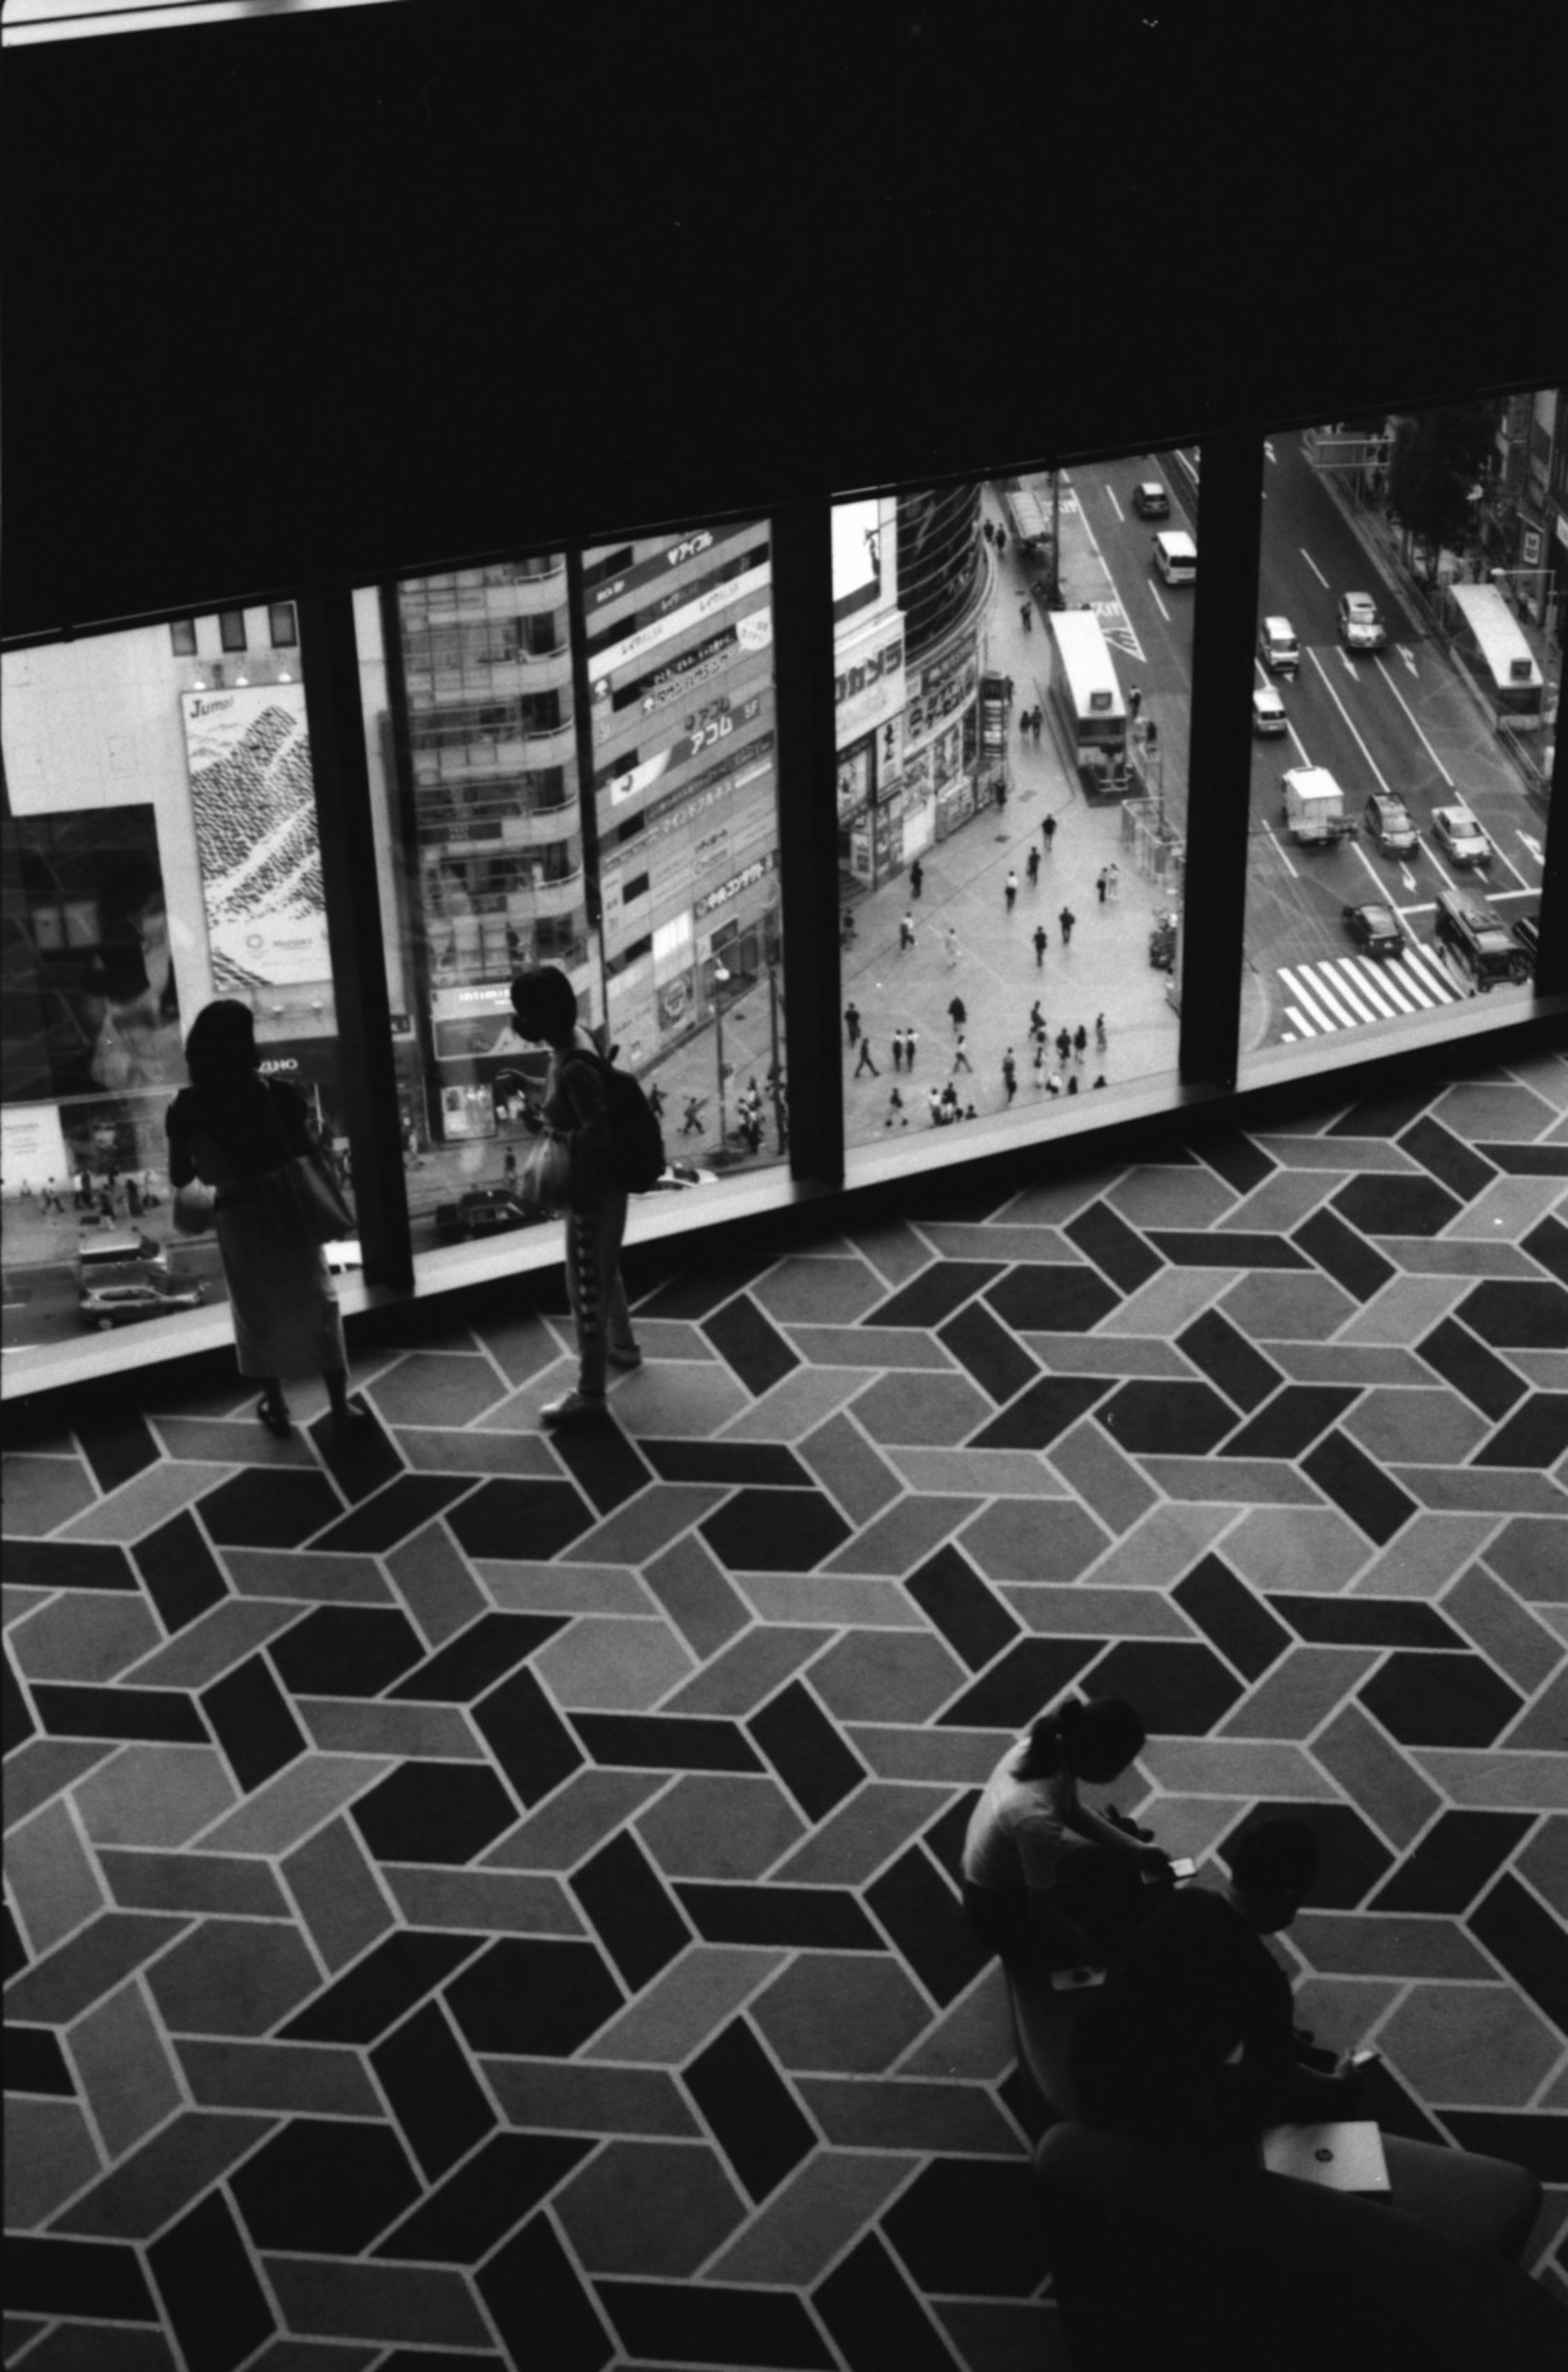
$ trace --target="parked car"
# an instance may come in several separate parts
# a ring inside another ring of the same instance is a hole
[[[1351,938],[1358,948],[1370,956],[1379,959],[1403,954],[1406,942],[1398,916],[1390,907],[1379,902],[1371,901],[1346,905],[1342,908],[1342,919]]]
[[[1263,735],[1280,734],[1287,730],[1288,720],[1284,705],[1278,692],[1271,687],[1255,688],[1252,696],[1253,733]]]
[[[82,1323],[104,1331],[122,1325],[195,1308],[204,1304],[204,1292],[199,1284],[184,1288],[171,1288],[147,1281],[96,1285],[83,1289],[78,1301]]]
[[[1365,803],[1365,819],[1368,833],[1380,852],[1387,855],[1412,853],[1419,848],[1419,837],[1412,819],[1404,802],[1392,794],[1374,793]]]
[[[1357,591],[1342,595],[1338,607],[1338,627],[1342,641],[1349,649],[1380,650],[1387,643],[1387,633],[1372,597],[1368,593]]]
[[[1490,838],[1468,808],[1459,804],[1435,808],[1433,814],[1433,832],[1440,849],[1455,866],[1483,868],[1491,865],[1493,852]]]
[[[463,1241],[523,1228],[539,1223],[542,1215],[524,1203],[508,1187],[487,1187],[468,1190],[454,1202],[437,1205],[434,1214],[437,1240],[444,1243]]]
[[[1146,518],[1165,518],[1170,515],[1170,499],[1167,489],[1159,481],[1145,481],[1135,485],[1132,496],[1132,507],[1139,517]]]

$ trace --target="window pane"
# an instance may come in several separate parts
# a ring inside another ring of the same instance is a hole
[[[1272,439],[1268,449],[1260,610],[1244,1059],[1256,1075],[1279,1049],[1384,1035],[1416,1023],[1440,1031],[1481,994],[1500,1019],[1528,996],[1544,852],[1563,582],[1564,417],[1560,390],[1387,417],[1379,414]]]
[[[783,1041],[769,529],[756,520],[529,558],[356,597],[365,702],[380,830],[391,1000],[400,1035],[403,1123],[416,1250],[425,1251],[520,1223],[505,1196],[536,1127],[546,1058],[511,1032],[509,981],[526,964],[556,964],[573,980],[581,1009],[661,1106],[672,1192],[782,1157],[785,1107],[771,1091]]]
[[[273,649],[296,646],[298,639],[296,606],[291,600],[271,604],[269,608],[269,637]]]
[[[240,609],[219,612],[219,621],[221,647],[226,652],[244,652],[248,646],[244,612]]]
[[[171,649],[176,656],[182,657],[195,656],[197,646],[195,621],[189,619],[172,621],[170,624]]]
[[[279,661],[255,657],[241,686],[235,667],[180,655],[162,624],[5,655],[3,880],[6,948],[4,1122],[6,1349],[15,1367],[31,1352],[128,1323],[182,1318],[189,1306],[221,1307],[226,1296],[215,1240],[180,1238],[171,1225],[164,1115],[185,1077],[182,1041],[193,1017],[215,996],[236,997],[252,1007],[265,1071],[295,1084],[340,1147],[340,1064],[303,682]],[[333,1256],[356,1267],[357,1245]]]
[[[1175,1070],[1178,1022],[1170,994],[1182,853],[1195,552],[1197,454],[1149,457],[836,505],[834,513],[837,787],[842,916],[847,1142],[867,1144],[957,1119],[1005,1116],[1031,1130],[1068,1113],[1079,1094],[1145,1081]]]

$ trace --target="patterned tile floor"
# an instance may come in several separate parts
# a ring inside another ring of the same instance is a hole
[[[535,1413],[568,1373],[563,1310],[547,1288],[406,1312],[401,1339],[355,1355],[375,1436],[345,1457],[311,1429],[274,1444],[236,1385],[157,1369],[108,1407],[89,1394],[20,1419],[6,1462],[8,2362],[43,2372],[444,2372],[453,2366],[958,2366],[996,2372],[1062,2364],[1003,1991],[962,1928],[953,1878],[968,1803],[1010,1733],[1067,1683],[1132,1697],[1152,1735],[1127,1803],[1176,1851],[1207,1856],[1260,1801],[1305,1812],[1327,1848],[1321,1888],[1287,1941],[1308,2020],[1331,2042],[1377,2041],[1384,2122],[1519,2157],[1550,2185],[1530,2262],[1568,2298],[1568,1064],[1538,1055],[1515,1069],[1156,1147],[1139,1166],[1064,1170],[1059,1154],[1020,1192],[950,1176],[912,1186],[902,1213],[778,1257],[656,1252],[631,1263],[649,1365],[620,1384],[601,1437],[542,1438]]]

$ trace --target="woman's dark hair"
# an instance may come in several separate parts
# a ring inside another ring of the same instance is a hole
[[[577,1019],[577,997],[566,974],[555,966],[542,966],[519,971],[511,983],[510,998],[519,1034],[558,1046],[569,1042]]]
[[[1298,1902],[1308,1891],[1316,1877],[1319,1859],[1318,1841],[1309,1824],[1297,1818],[1260,1818],[1247,1828],[1227,1855],[1232,1880],[1238,1893],[1264,1900],[1287,1898]]]
[[[255,1072],[258,1062],[253,1013],[250,1007],[234,999],[218,999],[207,1005],[197,1016],[185,1041],[185,1059],[192,1085],[198,1088],[223,1088]]]
[[[1095,1785],[1105,1785],[1121,1774],[1143,1750],[1146,1735],[1141,1717],[1124,1699],[1112,1698],[1085,1701],[1071,1698],[1031,1726],[1029,1747],[1016,1773],[1021,1779],[1052,1776],[1064,1772]]]

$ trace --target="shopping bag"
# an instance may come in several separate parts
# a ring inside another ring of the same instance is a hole
[[[528,1146],[518,1168],[516,1190],[518,1200],[530,1209],[548,1215],[567,1206],[571,1196],[571,1162],[569,1146],[547,1134]]]
[[[200,1236],[213,1231],[216,1190],[199,1180],[193,1180],[177,1189],[173,1196],[172,1217],[176,1231],[184,1236]]]

